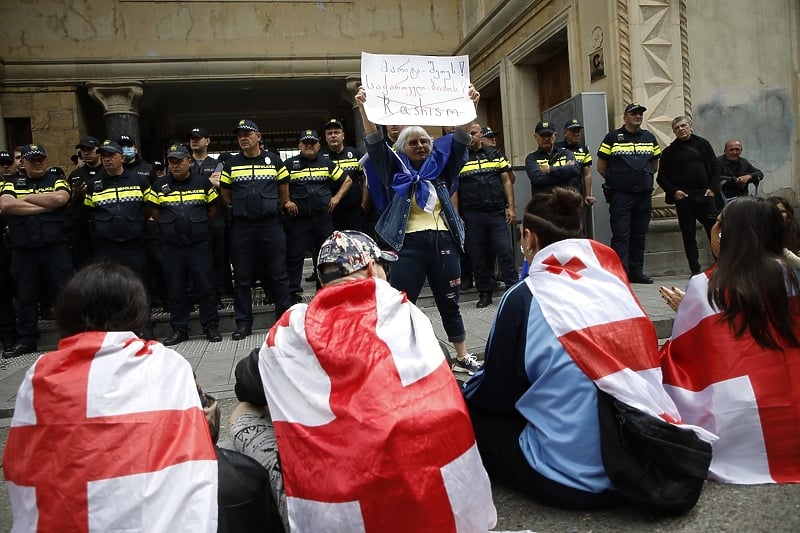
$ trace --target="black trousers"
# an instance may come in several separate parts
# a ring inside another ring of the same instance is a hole
[[[289,281],[286,268],[286,235],[281,221],[278,215],[256,220],[233,218],[231,229],[231,256],[234,272],[234,308],[237,327],[252,327],[253,322],[252,307],[252,289],[257,260],[263,255],[265,259],[267,272],[271,280],[272,294],[275,304],[276,320],[290,307]]]
[[[710,233],[715,221],[716,213],[715,197],[704,197],[704,191],[691,191],[687,197],[677,201],[675,204],[679,226],[682,236],[684,249],[691,272],[695,274],[700,273],[702,269],[699,260],[699,253],[696,240],[696,221],[701,222],[710,241]]]
[[[4,242],[0,238],[0,340],[7,349],[14,344],[16,337],[16,315],[14,307],[14,288],[13,279],[11,275],[11,255]]]
[[[230,295],[233,291],[230,251],[229,240],[230,242],[230,221],[222,212],[218,217],[209,221],[209,231],[214,271],[215,289],[217,299],[219,299],[224,295]]]
[[[188,292],[189,280],[194,282],[194,291],[198,301],[200,322],[203,330],[212,327],[218,327],[219,319],[216,296],[214,286],[214,275],[210,243],[205,241],[187,245],[180,245],[169,243],[162,243],[161,247],[164,269],[164,277],[166,281],[169,297],[170,323],[174,331],[188,331],[189,327],[190,299]]]
[[[302,292],[302,271],[306,253],[310,248],[312,257],[316,258],[322,243],[333,231],[333,223],[331,215],[327,213],[319,213],[311,215],[301,215],[289,219],[286,226],[287,248],[287,268],[289,277],[290,293],[295,294]]]
[[[16,328],[17,342],[29,345],[36,345],[38,338],[38,315],[39,293],[51,295],[53,302],[74,272],[69,245],[65,242],[46,246],[30,248],[14,248],[11,252],[11,274],[13,279],[18,308]]]
[[[475,287],[479,293],[491,293],[495,284],[491,278],[493,265],[489,258],[497,258],[504,283],[508,287],[518,282],[518,274],[515,267],[509,231],[505,218],[504,210],[490,212],[468,209],[464,209],[463,214],[465,225],[465,233],[466,249],[471,264]]]
[[[651,192],[634,192],[614,191],[609,200],[610,225],[612,233],[611,246],[617,253],[626,271],[631,274],[642,274],[643,270],[646,236],[648,232],[652,205]]]
[[[621,502],[621,497],[614,491],[605,491],[598,493],[587,492],[560,484],[540,474],[532,468],[523,454],[519,444],[519,438],[527,423],[522,416],[506,417],[480,410],[467,402],[481,459],[491,480],[504,483],[520,490],[533,499],[550,506],[568,509],[599,509],[614,506]]]
[[[334,210],[332,214],[333,220],[333,227],[337,230],[350,230],[363,231],[365,223],[365,214],[359,204],[344,206],[338,205]]]

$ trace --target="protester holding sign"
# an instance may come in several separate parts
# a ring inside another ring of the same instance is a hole
[[[471,141],[469,128],[474,116],[467,116],[464,124],[458,127],[454,133],[441,137],[434,143],[426,130],[418,126],[409,126],[402,131],[392,149],[384,142],[382,133],[366,113],[367,90],[361,86],[356,96],[366,134],[366,146],[370,164],[366,167],[370,196],[381,213],[375,231],[385,242],[399,253],[399,260],[390,282],[397,289],[405,292],[410,302],[415,302],[427,277],[448,338],[457,350],[453,370],[471,374],[480,368],[476,358],[466,351],[464,323],[459,310],[460,268],[460,254],[464,252],[464,226],[450,197],[457,191],[459,172],[467,160],[467,147]],[[476,106],[480,95],[470,84],[466,93]]]

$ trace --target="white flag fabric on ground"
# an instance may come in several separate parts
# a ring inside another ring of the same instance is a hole
[[[676,403],[685,421],[702,426],[719,435],[719,440],[713,444],[713,455],[709,477],[719,481],[744,484],[800,482],[800,348],[786,348],[783,352],[761,348],[748,333],[736,340],[726,321],[720,322],[720,313],[708,303],[708,273],[692,277],[677,313],[671,338],[662,349],[662,365],[665,387]]]
[[[275,323],[261,349],[259,366],[276,434],[283,471],[290,525],[293,532],[406,532],[410,531],[463,532],[486,532],[497,522],[488,477],[481,463],[468,412],[427,317],[385,281],[371,278],[322,289],[308,305],[295,305]]]
[[[606,245],[587,239],[568,239],[547,246],[534,256],[526,283],[536,298],[548,323],[574,361],[599,388],[626,404],[671,423],[683,426],[679,412],[675,404],[663,388],[657,338],[653,324],[641,306],[627,281],[627,276],[615,252]],[[715,436],[700,428],[690,427],[703,439],[710,442]]]
[[[20,388],[3,461],[14,521],[13,531],[136,532],[213,532],[217,530],[217,462],[190,365],[183,357],[157,343],[143,340],[128,332],[86,332],[61,340],[57,350],[44,355],[29,369]]]

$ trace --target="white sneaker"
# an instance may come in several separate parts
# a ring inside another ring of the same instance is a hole
[[[466,354],[463,359],[455,359],[452,365],[452,371],[455,372],[467,373],[472,376],[477,371],[481,369],[482,363],[479,362],[474,354]]]

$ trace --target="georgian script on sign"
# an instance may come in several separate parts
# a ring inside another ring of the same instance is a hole
[[[362,52],[361,71],[361,80],[367,96],[365,107],[368,118],[376,124],[453,126],[467,123],[476,117],[474,105],[467,95],[470,82],[468,56],[379,55]]]

